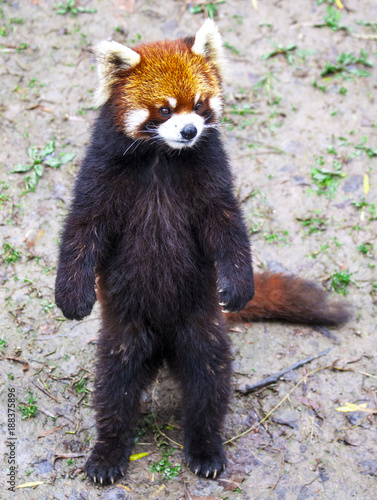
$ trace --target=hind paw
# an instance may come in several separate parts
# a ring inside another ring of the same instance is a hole
[[[84,470],[93,481],[102,485],[113,484],[125,474],[128,464],[128,459],[124,455],[114,454],[109,456],[109,453],[106,457],[95,448],[84,466]]]
[[[215,479],[225,470],[226,466],[226,460],[225,455],[223,449],[210,455],[207,453],[186,453],[186,460],[192,472],[198,476],[211,479]]]

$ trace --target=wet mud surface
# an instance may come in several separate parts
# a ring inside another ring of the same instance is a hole
[[[224,475],[214,481],[196,478],[184,463],[178,390],[167,372],[162,370],[155,385],[145,394],[134,453],[149,453],[130,463],[127,476],[116,485],[102,488],[85,479],[81,469],[95,439],[94,414],[91,406],[96,337],[99,326],[98,308],[83,322],[66,321],[54,304],[54,279],[60,228],[69,205],[71,187],[96,114],[90,105],[96,82],[92,44],[106,38],[129,44],[195,34],[205,15],[189,13],[185,1],[82,1],[81,6],[97,12],[57,15],[54,1],[1,2],[0,73],[0,156],[1,330],[0,337],[1,457],[0,498],[41,499],[317,499],[377,499],[376,411],[377,405],[376,309],[377,157],[377,5],[372,1],[347,1],[341,11],[336,2],[252,1],[227,0],[218,5],[216,20],[223,36],[229,61],[229,75],[225,86],[226,110],[222,129],[236,177],[237,192],[249,227],[256,269],[286,270],[315,281],[352,305],[354,317],[346,326],[333,331],[279,323],[238,325],[230,331],[234,354],[233,398],[223,435],[228,440],[254,427],[250,432],[226,445],[229,466]],[[328,354],[284,376],[277,384],[248,395],[241,394],[242,388],[329,347]],[[9,492],[9,428],[13,393],[15,397],[16,493]],[[280,406],[262,423],[258,423],[281,402]]]

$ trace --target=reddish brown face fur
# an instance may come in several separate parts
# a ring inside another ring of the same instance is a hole
[[[122,87],[122,100],[127,109],[139,109],[143,107],[154,110],[167,104],[167,97],[173,97],[178,101],[176,112],[191,112],[194,108],[195,102],[198,95],[202,100],[221,95],[220,79],[217,70],[202,56],[194,54],[183,40],[164,41],[143,45],[135,49],[141,56],[141,62],[130,71]]]
[[[151,129],[157,131],[160,125],[172,119],[171,124],[166,125],[161,131],[167,130],[168,139],[175,128],[193,124],[197,130],[197,138],[202,132],[204,125],[209,125],[218,122],[221,116],[222,106],[221,79],[216,66],[203,56],[193,53],[189,42],[182,40],[164,41],[142,45],[134,49],[140,56],[140,63],[134,67],[119,74],[116,84],[113,89],[112,100],[116,110],[116,121],[120,129],[125,130],[128,136],[135,138],[150,138]],[[160,109],[168,110],[164,115]],[[176,123],[176,117],[180,115]]]

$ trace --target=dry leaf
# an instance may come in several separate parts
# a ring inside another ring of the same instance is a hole
[[[131,455],[129,458],[130,461],[134,461],[139,460],[139,459],[149,455],[149,453],[147,452],[143,452],[145,453],[140,453]]]
[[[24,366],[23,371],[27,371],[28,370],[30,365],[29,364],[27,361],[21,358],[9,356],[6,356],[6,359],[14,361],[25,365],[25,368]]]
[[[123,485],[117,484],[116,487],[124,489],[129,492],[132,492],[132,490],[128,487],[125,485]]]
[[[346,402],[344,406],[336,408],[336,411],[345,412],[345,413],[350,412],[362,412],[371,413],[369,414],[377,413],[377,408],[373,409],[369,408],[367,408],[367,403],[358,404],[350,403]]]
[[[30,488],[28,487],[35,488],[37,486],[44,484],[44,482],[42,481],[38,481],[36,482],[32,482],[24,483],[20,485],[15,486],[15,489],[22,488]]]
[[[363,183],[364,194],[368,194],[370,185],[369,184],[369,178],[368,174],[364,174]]]
[[[164,483],[163,485],[161,485],[159,489],[154,492],[151,498],[153,498],[159,494],[157,493],[160,493],[165,487]]]

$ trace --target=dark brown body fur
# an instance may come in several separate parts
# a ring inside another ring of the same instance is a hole
[[[63,231],[56,287],[56,302],[67,318],[79,320],[90,313],[96,299],[95,282],[102,313],[102,327],[99,340],[94,402],[97,416],[97,442],[84,468],[91,478],[105,484],[117,479],[125,472],[132,446],[141,393],[151,383],[164,359],[180,384],[182,392],[186,460],[193,472],[206,477],[214,477],[225,468],[226,461],[222,446],[221,429],[228,406],[230,393],[231,353],[224,319],[219,302],[229,311],[242,311],[255,294],[249,242],[238,204],[234,198],[232,181],[227,159],[216,129],[208,130],[195,148],[184,149],[175,155],[166,146],[145,142],[133,148],[129,139],[113,125],[115,112],[108,103],[102,109],[76,183],[73,203]],[[336,324],[346,319],[347,314],[341,306],[329,306],[322,291],[300,279],[266,274],[257,277],[257,297],[247,307],[247,312],[229,316],[228,320],[274,318],[304,322]]]

